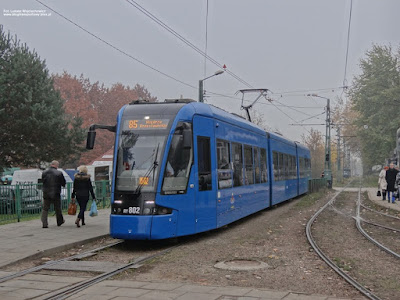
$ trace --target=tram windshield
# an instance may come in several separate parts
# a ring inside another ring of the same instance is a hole
[[[164,145],[166,137],[165,135],[156,135],[154,132],[143,130],[144,131],[122,130],[119,141],[118,149],[116,183],[116,189],[120,191],[134,192],[147,191],[154,191],[154,183],[157,178],[160,167],[161,155]]]

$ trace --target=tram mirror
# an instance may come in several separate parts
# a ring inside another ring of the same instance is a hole
[[[94,148],[96,133],[95,131],[88,131],[87,138],[86,149],[89,149],[90,150]]]
[[[186,149],[190,149],[192,146],[192,132],[190,128],[185,128],[183,131],[183,148]]]

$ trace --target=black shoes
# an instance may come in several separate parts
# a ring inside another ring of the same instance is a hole
[[[63,220],[61,224],[57,224],[57,226],[60,226],[65,223],[65,220]]]
[[[44,225],[43,225],[42,228],[48,228],[47,224],[46,226]]]

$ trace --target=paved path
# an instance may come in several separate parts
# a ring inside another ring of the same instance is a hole
[[[362,192],[367,191],[369,199],[381,206],[395,210],[400,211],[400,203],[398,199],[393,203],[389,203],[387,200],[385,201],[382,200],[382,197],[378,197],[376,196],[377,192],[377,188],[362,188]],[[351,192],[358,192],[359,188],[347,188],[344,190]],[[334,187],[334,190],[342,190],[343,188]]]
[[[107,280],[70,297],[69,299],[87,299],[106,300],[110,299],[117,300],[137,299],[141,300],[148,299],[209,300],[215,299],[224,300],[238,299],[243,300],[270,299],[279,300],[334,300],[339,298],[321,295],[311,295],[287,291],[278,291],[254,288],[206,286],[180,283],[146,282],[111,280]],[[109,234],[109,209],[99,210],[99,216],[92,218],[88,216],[84,227],[78,228],[74,225],[75,216],[64,216],[66,221],[61,227],[56,227],[56,221],[54,216],[49,217],[49,229],[43,229],[40,220],[25,221],[18,223],[0,225],[0,267],[25,258],[39,254],[48,254],[64,250],[76,244]],[[82,277],[52,276],[37,274],[29,274],[0,284],[0,300],[17,300],[38,297],[37,299],[46,298],[45,294],[55,288],[59,288],[87,279]],[[0,271],[0,277],[9,273]]]
[[[23,221],[23,222],[0,225],[0,267],[1,267],[34,255],[58,252],[70,247],[71,245],[97,238],[101,236],[108,235],[109,231],[109,209],[98,210],[99,215],[95,217],[89,217],[87,211],[85,217],[86,225],[78,229],[75,224],[76,216],[64,215],[65,223],[59,227],[56,224],[56,220],[55,216],[49,216],[49,228],[42,228],[42,224],[40,220]]]

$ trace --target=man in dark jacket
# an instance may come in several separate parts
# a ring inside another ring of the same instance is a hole
[[[392,163],[390,163],[389,168],[386,172],[386,178],[385,176],[387,183],[387,192],[388,200],[389,204],[393,199],[393,203],[395,202],[394,196],[392,199],[390,194],[395,192],[395,185],[397,173],[400,172],[394,168],[394,164]]]
[[[44,200],[42,213],[41,220],[42,220],[43,228],[48,228],[48,211],[50,207],[50,204],[53,204],[55,209],[57,222],[57,226],[61,226],[65,222],[62,214],[61,207],[61,187],[65,187],[66,182],[62,172],[57,169],[59,165],[59,161],[52,161],[49,169],[48,169],[42,173],[43,193],[43,200]]]

